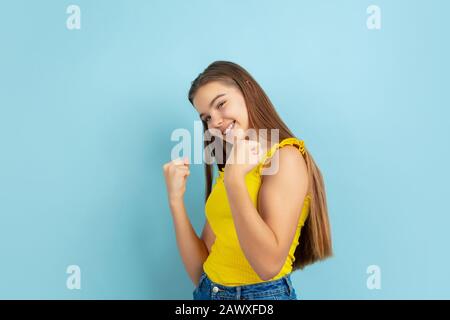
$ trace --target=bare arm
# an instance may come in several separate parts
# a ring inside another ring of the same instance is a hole
[[[202,238],[198,237],[189,220],[185,207],[183,197],[186,187],[186,180],[190,173],[189,168],[189,160],[186,158],[183,160],[179,158],[163,165],[163,169],[167,187],[169,204],[172,215],[176,236],[177,245],[183,262],[189,276],[195,285],[198,284],[203,268],[203,264],[208,256],[214,237],[208,223],[206,223],[202,234]]]
[[[206,224],[201,238],[199,238],[193,228],[186,212],[184,203],[181,199],[180,201],[170,203],[170,207],[172,212],[173,220],[176,236],[177,245],[186,270],[195,286],[198,284],[201,275],[203,271],[203,264],[209,254],[208,246],[205,240],[211,241],[211,237],[206,229]]]
[[[254,270],[262,280],[269,280],[278,274],[281,269],[286,258],[295,233],[299,215],[307,189],[307,171],[305,162],[296,149],[287,146],[276,152],[280,152],[278,172],[273,175],[265,176],[258,197],[259,212],[255,207],[247,191],[244,178],[240,177],[227,177],[225,172],[225,185],[236,230],[240,244],[245,255]]]

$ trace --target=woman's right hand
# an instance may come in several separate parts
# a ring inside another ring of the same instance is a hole
[[[170,202],[182,200],[186,189],[186,184],[187,178],[190,174],[189,165],[189,159],[186,157],[182,159],[178,158],[173,160],[163,165],[163,169],[167,187],[168,197]]]

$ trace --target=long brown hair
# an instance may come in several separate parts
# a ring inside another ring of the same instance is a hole
[[[279,141],[291,137],[295,137],[279,116],[268,97],[260,86],[246,70],[237,64],[227,61],[214,61],[192,81],[188,96],[190,103],[194,106],[193,99],[198,89],[209,82],[216,81],[239,88],[243,95],[247,107],[249,120],[249,127],[256,129],[279,130]],[[332,256],[332,245],[324,182],[320,171],[306,147],[304,157],[307,167],[309,183],[308,192],[311,197],[310,212],[301,231],[299,242],[294,254],[295,258],[292,271],[303,268],[308,265]],[[212,185],[213,165],[205,162],[205,174],[206,180],[205,203],[211,192]],[[204,133],[208,130],[207,123],[202,120]],[[210,142],[204,140],[204,150],[206,150]],[[218,169],[222,169],[224,165],[217,163]]]

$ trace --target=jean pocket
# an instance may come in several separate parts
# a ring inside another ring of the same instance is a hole
[[[253,292],[248,294],[244,296],[244,299],[255,300],[287,300],[289,296],[288,289],[283,287],[279,287],[277,288],[265,290],[261,290],[260,292]]]
[[[194,294],[198,292],[199,291],[202,284],[206,276],[207,275],[203,272],[201,275],[200,279],[199,279],[198,283],[193,292]]]

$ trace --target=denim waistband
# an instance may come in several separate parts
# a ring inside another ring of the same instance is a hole
[[[199,282],[199,286],[201,286],[203,281],[207,282],[208,287],[212,288],[216,287],[217,292],[220,292],[236,296],[252,294],[256,294],[265,291],[277,292],[277,291],[281,292],[287,289],[289,294],[293,291],[292,282],[291,283],[290,273],[278,279],[259,283],[242,285],[234,286],[227,286],[214,282],[203,272],[200,278]]]

